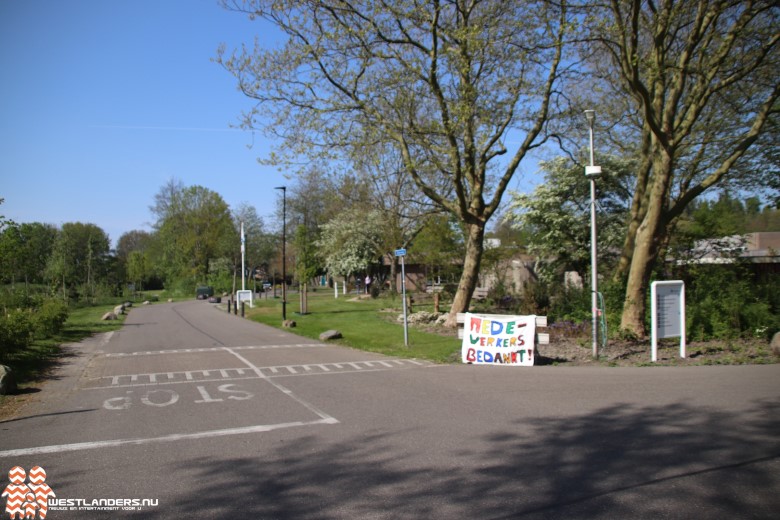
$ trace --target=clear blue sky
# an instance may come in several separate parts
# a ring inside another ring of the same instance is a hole
[[[153,218],[148,208],[160,187],[173,177],[188,185],[202,185],[220,194],[231,207],[248,201],[270,225],[279,193],[272,187],[291,183],[274,169],[258,165],[256,158],[268,152],[261,135],[230,128],[253,103],[238,91],[233,77],[211,60],[221,42],[234,49],[243,42],[251,44],[257,34],[263,43],[274,34],[266,25],[220,8],[216,0],[0,0],[0,198],[4,198],[0,214],[17,222],[45,222],[59,226],[67,222],[95,223],[108,233],[113,245],[123,232],[148,228]]]

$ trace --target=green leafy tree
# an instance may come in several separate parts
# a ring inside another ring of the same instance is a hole
[[[135,251],[145,251],[149,249],[153,239],[152,233],[142,230],[132,230],[121,235],[117,242],[116,255],[122,262],[127,261],[130,254]]]
[[[136,290],[143,291],[145,282],[148,280],[150,273],[150,263],[148,258],[148,254],[140,250],[134,250],[129,253],[126,264],[127,278],[135,285]]]
[[[336,0],[224,1],[225,6],[271,22],[289,37],[284,45],[266,49],[259,46],[229,54],[222,48],[216,60],[237,78],[240,90],[258,103],[245,119],[246,128],[256,128],[262,120],[264,129],[282,139],[271,162],[294,163],[307,155],[321,162],[379,142],[391,142],[402,156],[404,170],[433,204],[454,215],[463,226],[465,241],[464,265],[448,323],[455,327],[455,313],[467,310],[478,277],[486,225],[498,208],[509,183],[528,152],[546,142],[546,124],[559,105],[557,86],[563,71],[563,40],[570,25],[565,2],[449,1],[344,2]]]
[[[238,231],[234,225],[229,208],[219,194],[201,186],[184,187],[179,183],[172,180],[161,188],[156,197],[152,211],[157,215],[158,220],[155,225],[160,258],[165,270],[166,281],[170,287],[178,285],[180,290],[190,290],[195,284],[204,282],[208,279],[210,261],[222,257],[230,258],[232,249],[236,248],[239,243]]]
[[[645,336],[646,293],[656,261],[662,259],[678,218],[689,204],[706,191],[745,176],[756,178],[760,171],[753,167],[761,155],[760,143],[776,143],[780,63],[777,2],[769,0],[726,1],[718,0],[665,0],[657,3],[638,0],[613,0],[607,3],[586,2],[583,18],[583,39],[591,44],[590,67],[607,83],[608,104],[627,108],[623,120],[632,122],[640,160],[623,252],[614,276],[627,280],[621,328],[641,337]]]
[[[441,279],[446,284],[457,283],[461,268],[464,246],[462,233],[454,219],[449,215],[433,215],[426,218],[421,230],[413,239],[409,245],[409,262],[419,263],[425,266],[428,281]]]
[[[52,254],[47,265],[47,274],[54,283],[62,288],[63,298],[68,299],[68,288],[76,291],[84,298],[94,298],[97,294],[97,284],[107,282],[110,266],[110,244],[108,235],[99,227],[93,224],[76,222],[63,224],[54,244]]]
[[[155,261],[155,252],[158,248],[156,243],[157,239],[156,235],[143,230],[132,230],[121,235],[118,241],[116,251],[116,260],[119,264],[119,268],[124,274],[124,281],[134,283],[137,290],[161,288],[161,275],[159,263]]]
[[[15,224],[6,224],[0,233],[0,278],[4,282],[9,283],[13,286],[20,277],[23,259],[18,253],[20,248],[21,240],[19,226]]]
[[[294,236],[295,265],[296,277],[305,287],[309,280],[318,275],[323,270],[322,260],[318,253],[317,248],[316,239],[313,233],[306,226],[300,225],[296,228]]]
[[[35,223],[24,223],[19,226],[20,242],[18,253],[23,259],[21,273],[25,283],[43,283],[45,279],[46,262],[51,254],[57,235],[57,230],[54,225],[34,222]]]

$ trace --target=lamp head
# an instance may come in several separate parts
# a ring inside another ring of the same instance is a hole
[[[594,122],[595,118],[595,111],[593,110],[585,110],[584,113],[587,120],[591,126]]]

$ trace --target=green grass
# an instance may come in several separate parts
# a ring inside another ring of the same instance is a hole
[[[297,294],[288,295],[287,318],[296,321],[296,328],[284,329],[301,336],[317,339],[322,332],[333,329],[340,331],[344,337],[332,343],[392,356],[423,359],[441,363],[459,360],[460,341],[454,336],[447,337],[419,330],[410,325],[408,330],[409,346],[404,345],[403,323],[396,320],[402,312],[402,302],[400,298],[354,299],[354,295],[340,296],[337,300],[329,290],[309,294],[307,315],[301,315],[295,312],[299,307]],[[282,305],[280,299],[255,300],[255,308],[246,310],[246,315],[249,319],[282,329]],[[415,305],[414,310],[432,310],[432,305]]]

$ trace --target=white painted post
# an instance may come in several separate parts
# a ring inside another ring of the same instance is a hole
[[[245,284],[245,241],[244,224],[242,220],[240,227],[240,239],[241,247],[240,245],[241,257],[241,283],[242,292],[246,289]]]

